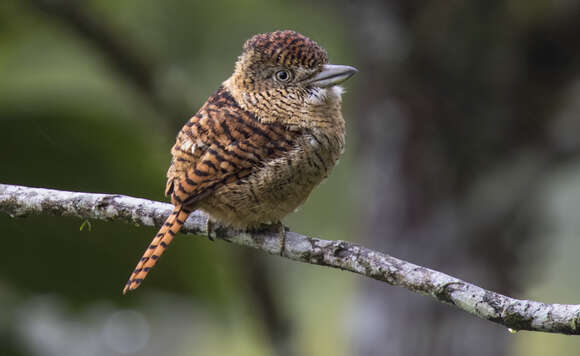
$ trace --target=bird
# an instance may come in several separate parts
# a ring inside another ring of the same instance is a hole
[[[345,123],[341,111],[342,83],[356,73],[357,69],[351,66],[329,64],[326,50],[311,39],[293,30],[282,30],[254,35],[244,43],[242,51],[235,64],[233,73],[187,122],[179,132],[171,151],[172,158],[167,174],[165,195],[170,197],[174,208],[144,253],[123,289],[123,293],[138,288],[193,211],[199,209],[207,213],[213,222],[247,231],[268,224],[280,224],[282,219],[302,205],[316,186],[327,178],[344,150],[345,140]]]

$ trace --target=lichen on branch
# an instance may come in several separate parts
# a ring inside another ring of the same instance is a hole
[[[349,271],[424,295],[479,317],[505,326],[511,330],[527,330],[576,335],[580,334],[580,305],[548,304],[534,301],[514,299],[485,289],[440,272],[395,258],[387,254],[345,241],[332,241],[310,237],[293,232],[287,232],[283,240],[277,232],[250,233],[227,229],[220,232],[220,237],[232,243],[250,247],[300,262],[331,267]],[[170,204],[120,195],[73,192],[0,184],[0,211],[14,217],[35,215],[73,216],[84,220],[91,219],[111,221],[123,221],[128,223],[151,226],[161,226],[174,207]],[[200,211],[195,211],[184,224],[183,233],[208,236],[208,216]]]

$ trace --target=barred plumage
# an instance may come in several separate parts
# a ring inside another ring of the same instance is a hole
[[[313,41],[295,31],[277,31],[271,33],[256,35],[246,42],[233,74],[183,127],[171,151],[172,159],[167,175],[166,195],[170,195],[175,208],[155,237],[126,284],[123,292],[137,288],[154,265],[192,211],[199,208],[209,213],[212,218],[222,223],[243,229],[258,227],[262,223],[278,222],[305,201],[314,187],[327,177],[344,148],[345,128],[340,109],[341,89],[336,85],[349,78],[356,71],[353,67],[328,65],[326,52]]]

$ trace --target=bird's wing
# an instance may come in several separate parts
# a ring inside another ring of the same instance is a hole
[[[281,156],[291,150],[297,133],[285,129],[279,124],[263,124],[250,113],[240,108],[232,97],[223,89],[213,95],[194,117],[182,128],[172,149],[172,163],[168,171],[166,193],[172,195],[172,200],[175,205],[193,206],[196,202],[225,184],[233,183],[246,177],[255,169],[270,160]]]
[[[249,113],[238,106],[233,98],[221,88],[181,130],[172,149],[172,162],[167,174],[168,178],[166,194],[172,196],[172,201],[175,206],[173,213],[168,217],[142,256],[126,284],[123,293],[138,288],[182,226],[198,201],[224,184],[234,183],[248,176],[254,170],[272,159],[282,156],[291,150],[298,133],[286,130],[278,124],[262,124]]]

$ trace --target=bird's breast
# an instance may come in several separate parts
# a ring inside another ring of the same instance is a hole
[[[210,197],[204,200],[200,207],[219,221],[241,228],[253,227],[263,223],[279,221],[300,206],[308,198],[314,187],[323,181],[330,174],[343,150],[345,137],[343,128],[338,130],[313,130],[298,136],[292,149],[284,154],[267,162],[262,166],[256,169],[251,175],[235,184],[231,184],[221,187]]]

